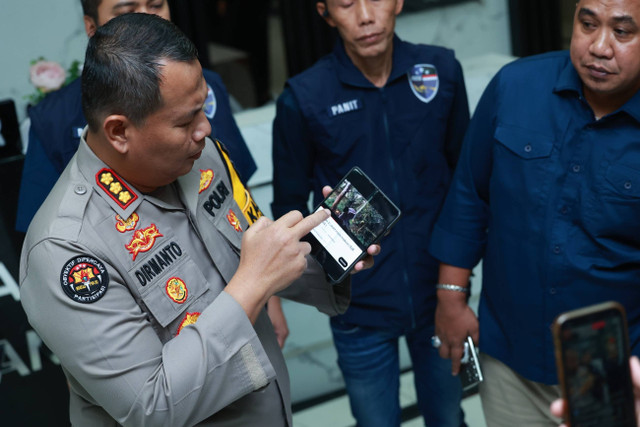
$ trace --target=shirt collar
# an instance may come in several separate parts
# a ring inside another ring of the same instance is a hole
[[[565,91],[570,91],[575,93],[580,96],[582,96],[582,82],[578,74],[573,65],[567,52],[565,67],[564,68],[559,75],[554,88],[554,93]]]
[[[565,66],[558,78],[554,89],[554,93],[557,93],[565,91],[573,92],[582,97],[584,96],[583,91],[583,84],[568,55],[567,56],[567,61]],[[637,91],[631,99],[624,104],[618,111],[624,111],[640,123],[640,91]]]
[[[350,85],[359,87],[376,88],[362,73],[353,63],[347,54],[342,39],[338,37],[333,51],[336,58],[338,78],[344,83]],[[394,34],[393,41],[393,47],[392,68],[388,83],[406,74],[413,64],[410,62],[411,57],[408,53],[410,47],[408,43],[402,41],[398,36]]]

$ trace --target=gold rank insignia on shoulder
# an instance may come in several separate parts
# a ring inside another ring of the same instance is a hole
[[[126,185],[123,180],[119,177],[110,169],[105,168],[96,173],[96,181],[99,187],[105,191],[122,209],[126,208],[138,198],[137,194]]]
[[[195,312],[191,313],[187,313],[186,315],[180,324],[176,333],[176,336],[179,335],[183,328],[189,325],[195,324],[201,313],[199,312]]]

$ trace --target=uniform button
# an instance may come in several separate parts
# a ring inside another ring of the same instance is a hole
[[[626,190],[630,190],[632,188],[632,184],[631,181],[627,181],[624,183],[624,187]]]
[[[549,290],[549,294],[554,295],[557,293],[557,292],[556,288],[550,288]]]
[[[532,151],[532,148],[530,144],[528,144],[524,147],[524,151],[528,153]]]
[[[574,164],[572,168],[573,172],[577,173],[580,172],[581,168],[581,166],[580,165]]]
[[[77,185],[74,190],[76,194],[80,195],[84,195],[87,191],[86,187],[83,185]]]
[[[568,212],[568,207],[566,206],[562,206],[562,209],[561,207],[560,212],[564,215],[566,215]]]
[[[555,245],[553,248],[553,252],[556,254],[559,254],[561,251],[561,247],[559,245]]]

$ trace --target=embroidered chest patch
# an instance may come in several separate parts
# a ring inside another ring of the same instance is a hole
[[[205,170],[200,170],[201,174],[199,188],[199,193],[201,193],[205,190],[208,189],[212,182],[213,182],[214,174],[213,170],[209,169]]]
[[[134,262],[139,253],[149,251],[154,245],[158,237],[164,237],[157,228],[155,224],[152,224],[148,227],[143,229],[139,229],[135,231],[132,239],[129,244],[125,245],[125,248],[132,254]]]
[[[120,215],[116,215],[116,223],[115,228],[121,233],[126,233],[124,232],[135,230],[136,227],[139,220],[139,216],[135,212],[125,220],[123,220]]]
[[[165,288],[167,294],[171,300],[179,304],[183,303],[187,300],[188,294],[188,290],[186,285],[184,281],[177,277],[171,277],[167,282]]]
[[[208,91],[206,100],[203,106],[203,110],[205,114],[208,119],[212,119],[216,113],[217,107],[217,101],[214,93],[210,85],[207,85]]]
[[[335,117],[347,113],[357,111],[363,108],[363,102],[359,99],[353,99],[347,101],[338,103],[329,107],[328,112],[330,117]]]
[[[176,333],[176,336],[179,335],[183,328],[189,325],[195,324],[197,321],[201,313],[199,312],[194,312],[192,313],[187,313],[184,318],[180,324]]]
[[[439,87],[439,77],[436,67],[430,64],[415,64],[407,74],[408,80],[412,91],[417,98],[424,103],[428,103],[436,97]]]

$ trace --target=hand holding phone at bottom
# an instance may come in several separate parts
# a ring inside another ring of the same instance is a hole
[[[640,360],[635,356],[631,356],[630,361],[630,366],[635,402],[636,416],[638,417],[636,421],[639,427],[640,425]],[[562,417],[565,411],[565,407],[566,403],[564,399],[558,399],[551,403],[550,410],[553,416]],[[562,424],[558,427],[567,427],[566,424]]]

